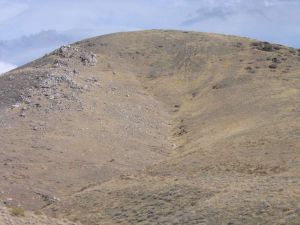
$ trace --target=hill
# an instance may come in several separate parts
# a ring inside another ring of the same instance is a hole
[[[283,46],[239,37],[183,31],[154,30],[113,34],[90,39],[62,47],[38,60],[5,74],[0,79],[0,189],[2,199],[12,199],[6,204],[13,207],[20,206],[33,211],[42,211],[50,216],[67,218],[86,224],[238,224],[300,224],[300,158],[299,154],[300,96],[300,50]]]

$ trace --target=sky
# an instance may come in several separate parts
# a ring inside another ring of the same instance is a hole
[[[89,37],[115,32],[151,29],[168,29],[187,30],[237,35],[286,45],[300,49],[300,0],[150,0],[32,0],[0,0],[0,73],[4,72],[40,57],[44,54],[64,44],[71,43]]]

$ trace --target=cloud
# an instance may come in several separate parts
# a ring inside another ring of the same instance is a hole
[[[299,7],[300,3],[299,0],[264,0],[264,4],[267,6],[278,5],[288,5],[286,4],[293,5],[298,5]]]
[[[190,3],[186,4],[185,0],[156,0],[152,1],[140,0],[100,0],[89,0],[88,2],[83,0],[47,0],[43,1],[35,0],[27,1],[28,9],[3,23],[0,22],[0,40],[15,38],[21,35],[27,35],[49,29],[61,32],[73,29],[86,29],[101,30],[102,33],[113,30],[116,32],[126,30],[130,28],[148,29],[153,28],[175,28],[184,19],[186,15],[185,11],[188,10]],[[17,0],[9,0],[14,3]]]
[[[233,10],[229,10],[224,8],[219,7],[217,8],[202,8],[197,10],[192,17],[186,20],[181,24],[184,25],[191,25],[199,22],[200,21],[215,19],[224,20],[229,16],[233,14],[234,12]]]
[[[0,23],[3,22],[4,22],[15,17],[19,15],[23,12],[27,10],[29,8],[28,4],[27,4],[20,2],[15,2],[11,1],[1,0],[0,3]]]
[[[2,62],[0,60],[0,76],[3,72],[4,73],[13,69],[17,67],[16,66]]]
[[[262,1],[250,1],[230,0],[226,1],[214,0],[201,0],[197,2],[198,8],[196,11],[189,15],[190,18],[183,22],[183,25],[189,25],[193,24],[207,20],[217,19],[221,20],[225,20],[232,16],[239,14],[250,15],[256,17],[261,17],[261,19],[268,19],[265,13],[266,4]]]
[[[185,0],[194,5],[195,9],[187,17],[180,26],[192,30],[199,30],[203,31],[236,35],[249,37],[292,46],[296,47],[300,47],[300,28],[298,22],[300,19],[300,1],[292,0],[255,0],[251,1],[241,0],[230,0],[226,1],[218,0]]]

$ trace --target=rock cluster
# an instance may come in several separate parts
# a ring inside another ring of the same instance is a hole
[[[20,101],[13,105],[13,108],[21,108],[20,115],[22,117],[26,117],[26,111],[31,108],[39,108],[40,110],[42,104],[40,103],[43,99],[47,100],[47,110],[53,109],[64,101],[70,101],[80,102],[78,96],[81,93],[88,90],[91,82],[96,83],[97,79],[85,80],[79,79],[77,76],[79,73],[78,69],[73,66],[79,63],[84,66],[92,66],[96,65],[97,61],[96,55],[83,49],[68,45],[69,46],[63,46],[52,53],[52,55],[56,56],[52,64],[52,68],[32,72],[28,72],[28,74],[24,74],[24,76],[30,77],[30,85],[26,89],[21,91]],[[22,106],[26,105],[26,107]]]
[[[65,59],[74,59],[78,60],[85,66],[95,66],[97,62],[97,55],[92,52],[87,51],[83,49],[69,45],[65,45],[67,46],[63,46],[53,52],[53,54]],[[66,62],[62,60],[57,60],[55,63],[55,65],[59,67],[62,65],[62,66],[66,66]]]
[[[68,102],[72,101],[73,103],[80,104],[79,95],[82,91],[83,87],[75,82],[68,74],[55,74],[53,73],[45,75],[46,78],[38,85],[30,89],[25,93],[21,95],[22,101],[18,104],[14,104],[20,107],[20,117],[26,117],[26,112],[29,110],[36,110],[48,112],[50,110],[61,109],[60,105],[70,105]]]

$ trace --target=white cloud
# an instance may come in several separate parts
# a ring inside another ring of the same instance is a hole
[[[8,64],[4,62],[0,62],[0,74],[4,73],[13,69],[16,68],[14,65]]]

